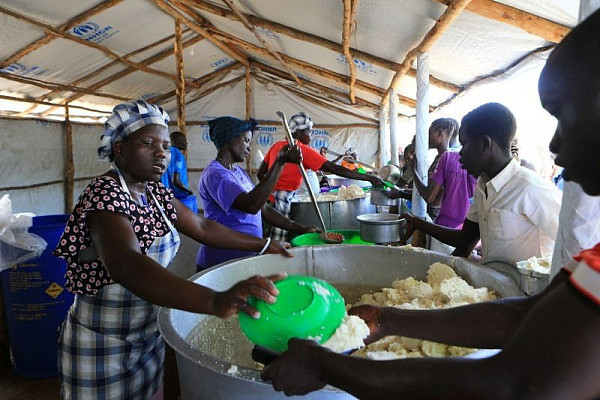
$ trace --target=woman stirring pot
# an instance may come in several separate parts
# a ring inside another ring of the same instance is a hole
[[[169,162],[170,139],[167,125],[169,118],[162,108],[142,101],[134,101],[117,105],[106,123],[98,153],[101,159],[113,163],[112,169],[92,181],[81,194],[55,251],[56,256],[67,260],[66,288],[77,296],[60,331],[58,361],[62,379],[61,398],[69,399],[150,399],[162,385],[165,346],[156,325],[157,305],[227,318],[240,310],[256,317],[257,313],[245,300],[251,295],[273,303],[278,292],[272,282],[282,276],[266,278],[256,276],[241,282],[224,292],[218,292],[178,277],[165,269],[174,257],[179,246],[179,231],[200,242],[218,247],[288,254],[281,244],[235,232],[218,223],[202,218],[180,203],[159,181]]]

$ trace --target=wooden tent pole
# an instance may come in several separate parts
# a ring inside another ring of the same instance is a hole
[[[252,117],[251,111],[252,109],[252,97],[251,72],[249,67],[245,67],[245,109],[246,107],[245,114],[245,119],[248,120]],[[246,169],[251,176],[254,173],[251,169],[251,158],[246,156]]]
[[[177,114],[178,118],[177,121],[178,130],[186,135],[186,131],[185,118],[186,120],[185,103],[186,85],[184,73],[183,47],[182,44],[182,28],[179,20],[175,20],[175,39],[173,51],[175,56],[177,75],[178,78],[176,87],[177,95]]]
[[[251,79],[250,68],[246,67],[245,70],[245,104],[246,108],[245,113],[245,119],[248,120],[252,115],[251,111],[252,109],[252,92]]]
[[[356,67],[354,63],[354,58],[350,51],[350,37],[352,34],[355,16],[356,16],[357,2],[359,0],[343,0],[344,11],[342,37],[343,52],[349,66],[350,77],[349,82],[349,97],[352,104],[356,103],[354,86],[356,81]]]
[[[65,200],[65,214],[71,213],[73,208],[74,186],[74,173],[73,150],[72,126],[70,121],[69,106],[65,105],[65,118],[64,122],[65,126],[65,172],[64,170],[65,178],[65,188],[64,192]]]
[[[514,26],[536,36],[540,37],[554,43],[559,43],[571,29],[568,27],[522,10],[502,3],[498,1],[488,0],[473,0],[466,8],[466,10],[484,17]],[[451,0],[436,0],[435,1],[448,5]]]
[[[246,66],[249,65],[249,61],[244,55],[239,53],[235,50],[230,48],[215,38],[202,27],[193,21],[191,21],[186,17],[177,9],[163,0],[152,0],[158,8],[185,24],[190,28],[207,39],[216,46],[229,55]],[[186,10],[194,14],[193,10]],[[193,16],[195,19],[196,15]]]
[[[453,0],[448,6],[446,10],[438,20],[431,30],[429,30],[419,45],[410,51],[409,51],[400,67],[397,70],[381,102],[384,106],[389,100],[388,96],[398,85],[400,80],[408,71],[419,54],[426,52],[442,35],[449,27],[452,23],[461,13],[471,0]]]

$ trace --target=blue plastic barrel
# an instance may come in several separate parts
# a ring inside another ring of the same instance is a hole
[[[189,208],[196,213],[198,213],[198,209],[196,196],[194,195],[187,195],[185,196],[176,196],[177,199],[183,204],[187,207]]]
[[[1,276],[8,331],[8,336],[14,369],[22,376],[34,378],[57,376],[57,347],[58,329],[73,301],[73,296],[64,288],[66,263],[52,254],[66,225],[69,215],[48,215],[33,218],[33,225],[28,231],[42,237],[49,244],[41,256],[13,266],[1,272]]]

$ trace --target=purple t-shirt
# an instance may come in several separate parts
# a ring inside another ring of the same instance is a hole
[[[244,170],[237,166],[232,171],[226,168],[216,161],[212,161],[203,172],[199,184],[198,190],[203,202],[205,218],[216,221],[234,230],[257,237],[262,237],[262,225],[261,212],[254,214],[241,211],[233,207],[234,200],[241,194],[249,192],[253,189],[254,185]],[[216,249],[202,244],[197,256],[197,265],[203,268],[207,268],[225,261],[256,254],[255,252],[226,249]]]
[[[473,176],[469,175],[459,162],[460,156],[458,152],[446,151],[440,158],[436,169],[431,176],[432,180],[443,186],[443,198],[441,204],[440,211],[435,222],[440,225],[452,228],[460,228],[462,225],[467,214],[470,204],[470,200],[473,196],[477,181]]]

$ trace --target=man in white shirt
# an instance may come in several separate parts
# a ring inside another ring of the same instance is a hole
[[[559,215],[559,228],[553,254],[551,268],[551,279],[557,275],[563,267],[571,271],[578,264],[572,257],[584,249],[591,248],[600,241],[600,197],[587,195],[578,183],[565,180],[563,188],[562,206]]]
[[[514,264],[518,261],[534,257],[545,257],[551,255],[558,228],[558,218],[560,207],[560,192],[551,183],[546,181],[534,172],[522,167],[511,157],[510,144],[516,132],[516,120],[508,108],[498,103],[487,103],[473,110],[463,117],[459,135],[459,139],[462,145],[460,162],[469,173],[478,178],[477,188],[473,202],[461,229],[452,229],[433,224],[412,216],[407,216],[406,240],[416,228],[455,248],[453,255],[467,257],[480,238],[482,242],[482,262],[500,261]]]

